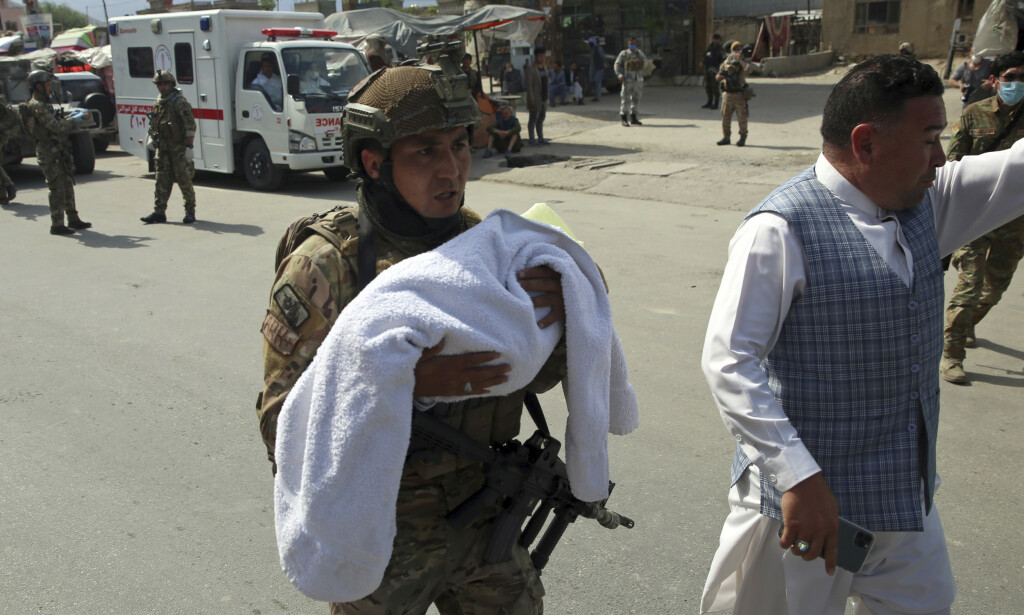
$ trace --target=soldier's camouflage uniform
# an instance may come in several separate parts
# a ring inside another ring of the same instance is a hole
[[[65,213],[69,223],[81,223],[75,202],[73,173],[74,167],[67,131],[73,126],[73,119],[58,118],[43,94],[36,92],[27,104],[27,116],[26,129],[36,142],[37,163],[43,173],[48,188],[49,204],[52,227],[64,226]]]
[[[380,586],[373,594],[355,602],[331,604],[331,612],[336,615],[363,614],[422,613],[434,602],[442,615],[473,613],[481,615],[540,615],[544,589],[525,549],[516,544],[511,561],[483,565],[482,558],[497,510],[490,510],[465,530],[455,531],[443,517],[484,485],[482,466],[438,450],[410,448],[402,476],[397,505],[397,530],[392,556]],[[357,295],[357,209],[347,207],[318,223],[342,238],[341,251],[328,239],[313,233],[280,264],[263,326],[265,387],[257,407],[263,440],[273,462],[277,418],[286,396],[311,361],[342,309]],[[518,434],[525,390],[502,397],[477,398],[454,404],[438,404],[430,412],[484,444],[506,442]],[[378,271],[430,248],[419,241],[397,237],[380,228],[373,229]],[[562,342],[528,389],[540,393],[552,387],[566,375],[565,348]],[[479,223],[480,217],[463,207],[463,231]]]
[[[743,90],[746,83],[744,66],[735,55],[730,55],[722,64],[718,73],[724,77],[723,86],[724,96],[722,104],[722,129],[724,138],[731,138],[731,121],[733,113],[737,115],[740,139],[746,138],[748,131],[748,123],[749,113],[748,104],[743,94]]]
[[[0,184],[3,188],[0,191],[0,203],[6,204],[9,200],[7,195],[11,194],[14,183],[6,172],[2,165],[2,153],[10,139],[16,136],[20,129],[20,121],[17,112],[11,106],[6,103],[6,99],[0,93]]]
[[[646,57],[640,49],[632,50],[626,48],[619,53],[614,64],[614,70],[617,76],[623,79],[620,95],[620,115],[636,115],[643,91],[643,73]]]
[[[196,199],[192,179],[194,172],[194,162],[184,157],[189,139],[195,136],[196,126],[192,107],[179,89],[175,88],[170,91],[166,97],[162,96],[156,100],[150,119],[149,135],[157,145],[156,162],[156,181],[154,211],[159,214],[165,214],[173,185],[177,183],[181,191],[186,212],[195,215]]]
[[[1013,274],[1024,252],[1024,215],[996,229],[954,252],[951,264],[959,270],[959,277],[946,311],[943,357],[963,360],[966,354],[965,340],[976,324],[996,305],[1011,282]],[[1018,119],[1015,127],[997,144],[993,142],[1019,114],[1024,113],[1024,103],[1011,110],[1000,110],[997,95],[966,107],[954,128],[948,154],[948,160],[958,160],[964,156],[1007,149],[1024,136],[1024,118]]]

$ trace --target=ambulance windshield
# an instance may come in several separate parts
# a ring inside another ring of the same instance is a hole
[[[299,98],[307,99],[307,108],[314,98],[326,98],[328,103],[339,101],[343,104],[350,90],[370,73],[358,51],[326,47],[294,47],[281,50],[287,74],[299,75]]]

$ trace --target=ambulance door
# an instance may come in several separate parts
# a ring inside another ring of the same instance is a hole
[[[284,74],[277,55],[273,49],[246,49],[242,54],[239,66],[239,82],[236,90],[237,104],[235,110],[236,115],[235,120],[239,132],[259,134],[270,152],[287,154],[287,124],[284,120],[283,104],[284,100]]]
[[[208,74],[213,72],[213,61],[205,61],[200,54],[202,50],[196,48],[193,30],[171,31],[170,35],[176,75],[180,89],[191,105],[196,119],[196,135],[193,145],[195,166],[199,169],[230,170],[230,167],[225,167],[225,149],[222,135],[223,113],[218,109],[214,74]]]

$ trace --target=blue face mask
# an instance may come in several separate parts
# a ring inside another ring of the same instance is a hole
[[[1019,80],[1012,82],[999,82],[998,97],[1007,105],[1014,106],[1021,102],[1024,97],[1024,82]]]
[[[635,44],[631,44],[630,43],[629,48],[631,51],[635,51],[637,49],[637,45]]]

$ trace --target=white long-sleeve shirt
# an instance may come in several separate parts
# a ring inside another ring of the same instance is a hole
[[[730,243],[729,256],[708,326],[701,364],[725,424],[746,455],[782,493],[820,470],[774,396],[759,363],[774,346],[793,302],[800,297],[807,282],[802,248],[798,237],[781,216],[758,214],[743,221]],[[937,168],[935,182],[929,190],[935,215],[939,253],[945,255],[1024,213],[1024,139],[1008,150],[966,158]],[[913,257],[895,215],[875,204],[847,180],[820,154],[814,168],[817,178],[837,197],[843,210],[876,251],[908,286],[912,283]]]

